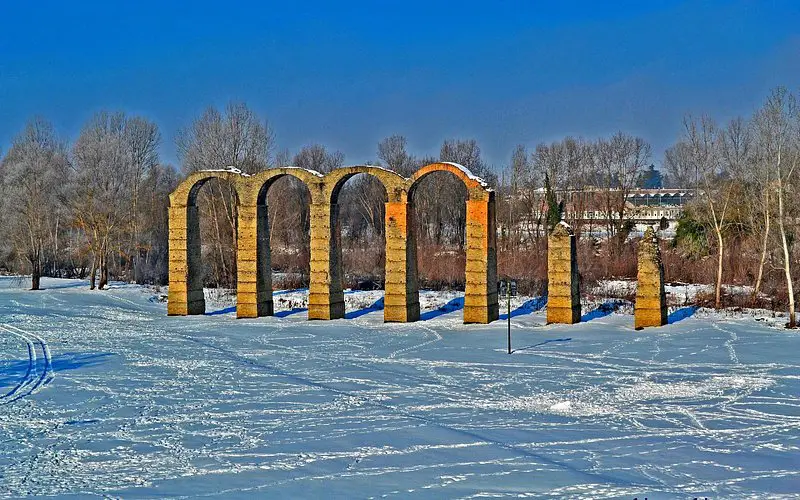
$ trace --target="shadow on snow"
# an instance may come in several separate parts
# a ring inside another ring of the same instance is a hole
[[[692,316],[695,314],[698,308],[697,306],[688,306],[676,310],[669,314],[667,319],[667,323],[670,324],[676,323]]]
[[[104,363],[109,356],[113,356],[115,353],[77,353],[69,352],[53,356],[51,367],[56,372],[94,366]],[[0,360],[0,387],[10,385],[19,382],[19,379],[25,376],[29,368],[29,359],[16,359],[14,360]],[[37,366],[45,362],[43,358],[37,358]]]
[[[620,299],[612,299],[601,304],[593,310],[585,314],[581,318],[580,322],[587,322],[608,316],[616,311],[621,306],[626,302]]]
[[[515,349],[512,350],[512,353],[520,351],[531,350],[536,348],[550,343],[561,342],[567,342],[572,340],[572,338],[560,338],[556,339],[548,339],[543,341],[539,343],[524,347]]]
[[[379,311],[384,309],[384,298],[382,297],[369,306],[355,311],[350,312],[345,314],[345,319],[354,319],[369,313],[372,312]]]
[[[278,311],[274,313],[274,317],[280,318],[284,318],[290,315],[296,314],[309,311],[307,307],[294,307],[288,310]]]
[[[234,305],[235,306],[230,306],[219,310],[203,313],[207,316],[211,316],[222,315],[236,312],[236,306]]]
[[[460,310],[464,308],[464,297],[458,297],[451,300],[447,303],[434,310],[423,313],[420,316],[420,320],[425,321],[435,318],[454,311]]]
[[[511,318],[526,314],[530,314],[540,310],[547,304],[547,297],[535,297],[537,298],[529,299],[518,307],[511,311]],[[499,320],[508,320],[508,312],[499,316]],[[500,307],[502,308],[503,304],[501,302]]]

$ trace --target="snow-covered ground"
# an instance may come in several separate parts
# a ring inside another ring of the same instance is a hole
[[[159,291],[124,284],[91,293],[81,281],[45,280],[46,291],[28,292],[11,278],[0,278],[0,494],[5,496],[52,495],[145,497],[304,498],[666,497],[779,497],[800,494],[800,334],[771,326],[771,316],[726,316],[685,308],[672,312],[672,325],[635,332],[632,317],[606,308],[585,313],[585,324],[545,326],[541,299],[515,298],[512,315],[514,354],[506,355],[506,321],[482,325],[461,325],[462,298],[456,293],[422,293],[423,321],[412,324],[382,324],[381,292],[347,293],[348,320],[306,322],[304,291],[276,293],[277,317],[237,321],[228,297],[209,293],[209,315],[197,317],[168,317]]]

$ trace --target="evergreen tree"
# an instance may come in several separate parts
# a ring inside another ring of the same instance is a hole
[[[547,205],[547,212],[546,221],[549,233],[550,233],[561,220],[563,211],[563,203],[558,203],[555,191],[551,187],[549,176],[545,173],[545,197]]]

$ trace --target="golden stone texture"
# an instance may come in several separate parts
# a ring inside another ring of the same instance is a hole
[[[310,282],[308,319],[328,320],[344,317],[340,234],[336,220],[338,196],[343,184],[353,175],[366,174],[377,177],[386,189],[386,248],[384,318],[386,322],[409,322],[418,320],[420,315],[417,281],[416,245],[414,236],[412,193],[420,179],[431,172],[448,171],[463,181],[469,193],[467,204],[467,254],[464,323],[487,323],[498,318],[495,201],[493,191],[462,167],[447,163],[437,163],[423,167],[409,179],[380,167],[358,166],[337,169],[323,176],[313,171],[290,167],[270,169],[250,176],[233,170],[199,171],[188,176],[170,196],[169,221],[169,315],[203,314],[205,310],[200,261],[199,216],[196,205],[196,194],[205,182],[213,178],[224,180],[234,187],[238,199],[237,244],[237,317],[250,318],[273,315],[268,213],[266,205],[266,193],[274,181],[289,174],[304,183],[310,192]]]
[[[547,324],[555,323],[572,324],[580,322],[581,316],[581,310],[579,290],[579,277],[576,254],[576,246],[574,233],[570,226],[561,221],[554,229],[549,236],[548,243],[548,287]]]
[[[666,297],[664,285],[664,270],[657,236],[652,228],[648,228],[638,246],[638,279],[634,316],[635,314],[635,328],[640,329],[646,327],[655,327],[667,324],[667,316]]]

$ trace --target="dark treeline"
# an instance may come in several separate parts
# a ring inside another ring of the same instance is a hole
[[[488,166],[475,139],[445,139],[436,155],[420,158],[409,153],[405,137],[390,136],[377,143],[374,163],[408,176],[423,165],[437,161],[458,162],[485,179],[498,191],[499,273],[517,277],[531,293],[545,290],[548,200],[562,206],[564,218],[576,228],[584,287],[604,278],[635,277],[635,231],[627,195],[638,187],[678,187],[698,194],[680,218],[675,237],[663,245],[668,279],[716,284],[712,305],[726,305],[723,283],[751,286],[753,302],[763,304],[765,297],[794,311],[793,268],[797,261],[795,240],[798,205],[794,189],[800,155],[800,121],[795,94],[777,88],[754,114],[719,125],[707,116],[685,118],[680,136],[666,152],[660,169],[654,169],[651,147],[644,139],[623,133],[595,139],[568,137],[530,149],[521,144],[510,152],[508,165]],[[168,196],[185,175],[198,170],[234,167],[248,173],[288,165],[327,172],[345,164],[345,154],[315,143],[294,152],[279,148],[269,122],[239,102],[222,109],[210,108],[176,135],[180,166],[164,165],[158,153],[162,138],[157,126],[145,117],[108,112],[94,114],[71,145],[57,136],[51,123],[34,117],[14,139],[0,161],[3,218],[0,224],[0,270],[31,275],[34,289],[42,276],[90,278],[92,287],[103,288],[110,279],[157,284],[167,284]],[[434,173],[424,178],[413,196],[421,285],[462,288],[465,262],[466,188],[450,173]],[[338,202],[346,286],[382,286],[385,188],[372,176],[357,175],[344,185]],[[287,176],[273,184],[267,196],[276,287],[306,286],[309,262],[309,194],[304,184]],[[236,277],[236,203],[234,191],[222,181],[206,182],[198,195],[205,280],[208,287],[234,288]],[[584,217],[589,211],[598,217],[593,221]]]

